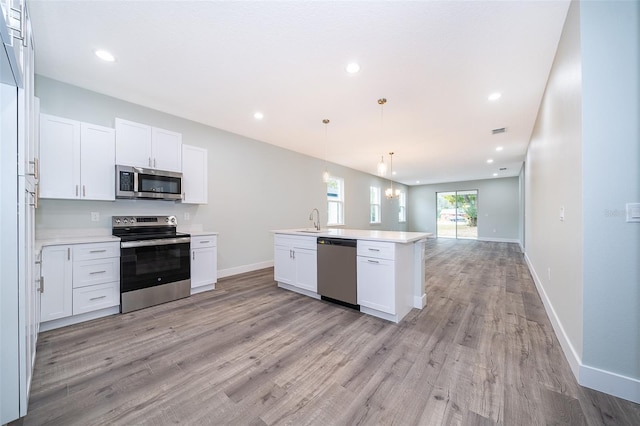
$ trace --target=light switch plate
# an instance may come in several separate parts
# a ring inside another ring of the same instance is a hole
[[[627,203],[626,206],[626,222],[640,222],[640,203]]]
[[[560,221],[564,221],[565,217],[565,210],[563,206],[561,207],[560,208],[560,213],[559,211]]]

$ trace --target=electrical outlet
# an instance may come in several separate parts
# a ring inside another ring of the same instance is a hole
[[[190,220],[190,213],[186,212],[184,214],[184,220],[186,221]]]
[[[91,212],[91,221],[96,222],[98,222],[100,220],[100,216],[99,212]]]

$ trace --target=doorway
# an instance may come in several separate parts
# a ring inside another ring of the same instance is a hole
[[[478,235],[477,230],[477,212],[478,190],[466,190],[464,191],[459,191],[437,192],[436,215],[436,236],[444,238],[477,239]]]

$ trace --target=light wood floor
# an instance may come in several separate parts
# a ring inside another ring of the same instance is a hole
[[[40,337],[28,417],[16,423],[27,425],[171,424],[290,425],[489,425],[640,425],[640,406],[578,386],[564,358],[517,245],[513,244],[441,239],[428,242],[427,273],[427,309],[413,311],[397,325],[352,310],[276,288],[272,268],[221,280],[216,290],[168,304],[47,332]]]

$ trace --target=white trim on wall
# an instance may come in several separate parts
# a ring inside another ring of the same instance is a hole
[[[478,241],[495,242],[516,243],[517,243],[522,247],[521,243],[518,239],[506,238],[489,238],[483,237],[481,238],[477,238]]]
[[[273,260],[261,262],[224,269],[218,271],[218,278],[222,278],[235,275],[267,268],[275,266]]]
[[[603,370],[583,364],[577,352],[571,343],[543,287],[540,279],[527,254],[525,252],[524,257],[544,306],[545,310],[565,356],[576,379],[580,385],[624,399],[640,404],[640,380]]]

